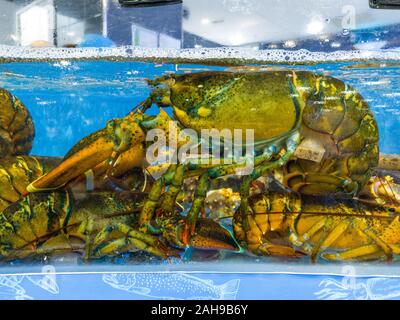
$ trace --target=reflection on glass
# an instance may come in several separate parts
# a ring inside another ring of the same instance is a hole
[[[39,0],[17,11],[16,15],[17,17],[17,27],[19,40],[22,46],[50,46],[54,44],[53,30],[55,29],[55,10],[53,0]]]
[[[185,0],[181,3],[175,3],[159,6],[133,7],[121,7],[119,0],[85,0],[77,1],[55,0],[0,0],[0,44],[18,46],[93,47],[117,47],[130,45],[154,48],[192,48],[229,46],[246,47],[257,49],[281,49],[290,50],[307,49],[313,51],[328,51],[362,49],[374,50],[387,49],[393,50],[400,47],[400,10],[371,9],[366,0],[355,0],[350,3],[345,0],[323,0],[316,2],[312,0],[293,1],[289,0],[271,0],[267,1],[251,0]]]

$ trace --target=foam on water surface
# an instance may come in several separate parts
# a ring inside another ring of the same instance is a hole
[[[7,46],[0,46],[0,59],[15,61],[16,60],[51,60],[74,59],[107,59],[112,58],[116,59],[139,60],[157,60],[161,59],[175,62],[182,61],[193,61],[204,62],[227,60],[231,63],[241,63],[245,62],[262,63],[312,63],[328,61],[349,61],[372,60],[400,60],[400,50],[390,50],[370,51],[366,50],[338,51],[328,53],[320,52],[313,52],[303,49],[294,51],[284,50],[261,50],[249,48],[208,48],[186,49],[163,49],[159,48],[155,49],[130,46],[124,46],[116,48],[34,48]]]

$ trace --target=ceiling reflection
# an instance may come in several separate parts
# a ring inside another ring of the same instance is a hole
[[[121,6],[119,0],[83,0],[79,1],[53,0],[0,0],[0,45],[35,47],[65,47],[69,48],[94,47],[117,47],[131,45],[149,48],[188,48],[232,46],[260,49],[283,49],[290,50],[307,49],[313,51],[329,51],[359,49],[375,50],[400,48],[400,12],[396,10],[379,10],[369,8],[369,0],[355,0],[350,3],[345,0],[321,0],[317,2],[310,0],[293,1],[288,0],[196,0],[171,1],[163,5],[129,6]]]

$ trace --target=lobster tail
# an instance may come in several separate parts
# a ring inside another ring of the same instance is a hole
[[[11,204],[22,199],[25,194],[27,193],[26,188],[31,182],[46,173],[53,168],[60,162],[59,158],[36,157],[30,156],[18,156],[16,157],[7,157],[0,159],[0,211],[2,211]]]
[[[363,97],[351,87],[337,79],[325,76],[314,78],[313,89],[306,100],[301,128],[301,133],[303,138],[302,143],[295,153],[296,157],[290,160],[284,168],[284,184],[293,190],[308,195],[329,195],[334,194],[352,197],[358,194],[364,185],[369,181],[374,169],[378,166],[379,156],[379,133],[377,124],[372,112]]]
[[[28,155],[31,150],[35,132],[32,118],[29,112],[22,102],[16,97],[6,90],[0,88],[0,107],[1,111],[0,118],[0,157],[15,155]]]

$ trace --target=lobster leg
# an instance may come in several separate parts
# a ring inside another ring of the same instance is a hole
[[[255,180],[269,172],[280,167],[288,161],[295,151],[299,142],[300,137],[297,132],[290,137],[288,139],[285,152],[278,160],[272,161],[269,160],[276,154],[276,148],[269,148],[264,154],[255,158],[254,161],[256,167],[250,175],[246,178],[241,187],[241,196],[242,202],[241,206],[242,214],[247,215],[247,200],[249,196],[250,184]],[[210,169],[200,177],[199,184],[195,194],[195,198],[189,213],[186,218],[185,229],[183,235],[183,240],[187,245],[190,241],[190,237],[195,234],[195,229],[201,208],[203,208],[206,196],[209,189],[210,179],[214,179],[234,173],[241,168],[244,164],[239,164],[235,165],[225,165]]]
[[[190,239],[195,233],[195,229],[199,215],[200,211],[204,206],[204,202],[208,192],[210,184],[210,180],[209,171],[200,177],[199,181],[191,208],[186,218],[185,226],[182,237],[183,242],[187,245],[190,243]]]
[[[134,229],[123,223],[114,223],[102,229],[93,241],[93,252],[95,256],[101,256],[114,253],[123,248],[129,247],[145,251],[160,257],[165,258],[172,256],[178,256],[177,251],[166,246],[156,237],[143,233]],[[124,236],[108,243],[108,237],[115,231],[122,233]]]
[[[359,247],[339,253],[331,254],[324,253],[320,255],[325,259],[333,261],[359,260],[363,260],[362,259],[376,254],[382,252],[381,247],[375,244],[370,244],[372,245],[367,245]]]
[[[394,182],[393,178],[389,176],[382,177],[374,176],[369,181],[364,187],[361,191],[359,195],[359,200],[366,203],[382,205],[391,207],[398,211],[400,210],[400,186]]]
[[[209,190],[210,182],[211,179],[216,179],[220,177],[229,175],[234,174],[239,170],[240,170],[243,164],[238,164],[234,165],[225,165],[210,169],[206,172],[201,175],[198,186],[195,192],[195,197],[191,208],[186,218],[186,222],[185,229],[183,233],[183,240],[187,245],[190,241],[190,236],[194,235],[197,221],[199,214],[201,210],[204,206],[204,202],[206,197]],[[254,163],[256,166],[261,164],[265,161],[267,161],[271,159],[274,153],[269,151],[263,154],[263,155],[256,157]],[[251,178],[251,180],[249,183],[255,179]]]
[[[198,185],[196,189],[193,202],[190,210],[188,214],[185,219],[185,226],[182,235],[182,240],[186,245],[190,245],[190,238],[195,235],[196,229],[196,225],[201,211],[204,207],[204,203],[209,190],[210,184],[211,179],[216,179],[216,178],[228,175],[230,173],[234,173],[238,168],[238,166],[223,166],[207,170],[207,171],[200,176]]]
[[[320,248],[324,249],[329,247],[341,236],[342,236],[349,226],[351,222],[350,219],[346,219],[346,220],[341,222],[337,224],[329,234],[323,240],[321,244]]]
[[[61,234],[50,238],[38,246],[34,245],[27,245],[23,247],[9,251],[6,256],[2,258],[6,261],[10,261],[16,259],[24,259],[37,256],[42,256],[62,254],[71,253],[82,253],[84,246],[80,240],[74,241],[65,234]]]
[[[185,230],[186,224],[184,220],[180,219],[180,215],[175,213],[175,207],[176,199],[181,189],[185,177],[186,165],[171,165],[167,172],[161,178],[156,181],[144,206],[141,212],[141,232],[153,231],[161,234],[164,238],[177,247],[182,248],[186,246],[190,246],[194,248],[222,250],[232,250],[236,251],[238,248],[236,242],[232,239],[231,234],[217,223],[211,220],[206,219],[196,220],[196,228],[198,231],[193,237],[185,238]],[[150,222],[153,218],[158,205],[157,216],[157,229],[150,225]],[[163,196],[161,203],[160,200],[163,188],[167,185],[169,185],[168,191]],[[198,189],[207,192],[208,188],[203,186],[201,180]]]
[[[301,236],[297,236],[295,233],[291,233],[289,237],[290,241],[295,245],[301,247],[306,240],[310,239],[321,230],[322,230],[327,220],[327,217],[323,217],[323,218],[319,220],[305,233]]]
[[[378,253],[383,252],[386,257],[388,261],[391,261],[393,256],[393,252],[398,250],[392,248],[392,246],[383,239],[370,230],[366,228],[360,229],[365,226],[357,224],[358,230],[363,234],[370,238],[373,244],[369,245],[365,245],[338,253],[332,254],[322,254],[321,256],[326,259],[331,260],[348,260],[357,259],[361,260],[362,258],[370,256]]]
[[[173,256],[179,256],[176,254],[172,254],[160,249],[160,248],[150,246],[149,244],[136,238],[135,238],[128,235],[123,237],[109,242],[103,246],[96,248],[94,252],[94,256],[99,257],[110,255],[115,255],[115,253],[141,250],[162,258],[164,259]]]
[[[171,165],[165,174],[155,182],[151,189],[148,197],[144,204],[139,216],[139,223],[141,231],[146,232],[151,228],[150,223],[154,216],[155,211],[160,200],[164,187],[173,179],[174,173],[176,169],[176,165]]]
[[[259,178],[275,169],[279,168],[287,162],[291,158],[297,147],[300,138],[298,134],[296,134],[290,138],[287,144],[286,151],[284,155],[277,160],[271,162],[267,161],[254,169],[251,175],[245,178],[240,188],[241,201],[241,205],[239,209],[244,217],[248,211],[248,200],[250,193],[250,189],[251,183]],[[270,158],[274,155],[270,152],[269,156]]]
[[[51,238],[47,240],[47,241],[40,245],[40,247],[35,250],[34,255],[50,255],[70,253],[76,252],[77,253],[81,253],[84,249],[84,244],[80,241],[74,241],[69,237],[65,234],[61,234]]]
[[[315,263],[317,259],[319,253],[322,248],[323,251],[325,241],[330,238],[331,232],[328,231],[332,228],[333,220],[331,217],[327,217],[326,221],[324,224],[323,229],[323,235],[316,246],[313,249],[311,253],[311,261]]]
[[[311,251],[311,258],[312,262],[316,262],[317,258],[321,251],[325,250],[327,248],[339,238],[346,230],[350,224],[350,221],[340,222],[330,230],[332,226],[333,222],[331,217],[327,216],[322,218],[316,223],[305,233],[299,238],[296,238],[292,232],[290,238],[293,243],[300,246],[305,241],[312,238],[315,235],[322,230],[323,234],[318,243]]]
[[[184,181],[186,169],[186,165],[179,165],[176,170],[173,178],[170,185],[169,184],[168,190],[165,194],[161,203],[158,216],[162,217],[171,216],[174,212],[177,197],[182,188]]]
[[[284,179],[284,184],[291,187],[291,180],[295,180],[301,177],[305,182],[295,184],[291,189],[295,192],[303,193],[308,194],[316,195],[320,194],[325,196],[328,190],[330,194],[334,194],[338,192],[338,190],[345,190],[349,194],[356,194],[358,186],[355,182],[349,182],[347,179],[330,174],[324,174],[320,173],[316,174],[312,173],[299,173],[295,173],[287,174]]]
[[[289,246],[279,245],[268,243],[270,244],[264,244],[257,248],[257,251],[266,256],[275,256],[288,257],[297,258],[302,257],[305,255],[304,254],[300,252]]]

